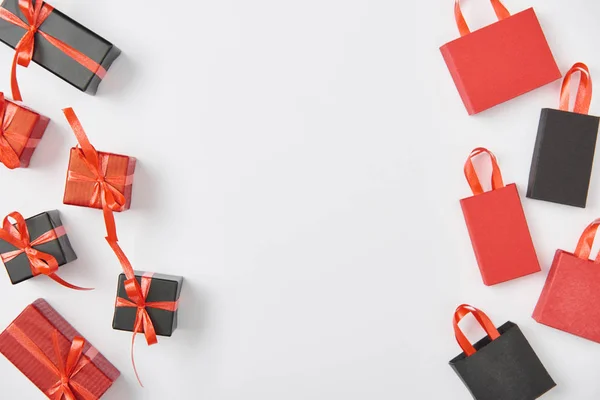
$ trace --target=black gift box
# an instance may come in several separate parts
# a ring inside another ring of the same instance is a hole
[[[528,198],[536,199],[585,208],[586,204],[600,119],[594,116],[552,109],[542,109],[536,142],[531,167],[527,194]]]
[[[62,226],[58,209],[41,213],[25,220],[30,237],[31,242],[47,232]],[[51,255],[56,259],[59,266],[61,266],[77,259],[77,257],[66,234],[64,234],[57,239],[43,244],[32,246],[35,249]],[[16,284],[32,278],[33,276],[29,260],[26,254],[22,253],[10,261],[4,263],[10,278],[12,284]],[[17,249],[16,247],[3,240],[0,239],[0,255]]]
[[[179,300],[183,281],[183,277],[155,273],[152,275],[150,288],[145,302],[174,302]],[[148,313],[155,329],[157,335],[164,336],[171,336],[177,326],[177,310],[173,311],[168,311],[150,307],[145,307]],[[133,332],[137,309],[132,307],[115,307],[113,323],[113,329],[128,331]],[[127,300],[131,300],[127,295],[124,284],[126,277],[122,272],[119,276],[117,292],[117,296]],[[134,271],[137,282],[141,284],[141,278],[145,273],[142,271]]]
[[[59,11],[54,9],[40,27],[41,31],[65,43],[93,60],[107,70],[119,55],[121,51],[109,42]],[[35,36],[35,45],[33,59],[39,65],[81,90],[91,94],[95,93],[102,79],[97,75],[79,63],[49,42],[38,32]],[[22,28],[0,18],[0,40],[14,49],[26,31]],[[26,22],[25,18],[18,5],[19,0],[6,0],[2,3],[3,7]]]
[[[491,341],[488,335],[474,345],[476,352],[467,358],[464,352],[449,362],[450,364],[476,400],[530,400],[537,399],[556,385],[546,370],[517,325],[510,321],[498,328],[501,337]]]

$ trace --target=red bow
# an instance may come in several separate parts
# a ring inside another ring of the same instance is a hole
[[[90,200],[90,205],[93,206],[100,200],[102,206],[108,237],[113,241],[118,241],[114,216],[112,211],[121,211],[126,202],[125,196],[115,186],[127,184],[127,177],[123,176],[113,177],[106,177],[108,161],[108,156],[100,156],[94,147],[90,143],[80,122],[74,112],[72,108],[65,108],[63,111],[79,143],[78,156],[83,160],[92,176],[83,175],[72,171],[68,171],[68,179],[94,183],[94,192]]]
[[[152,274],[145,274],[141,279],[141,286],[136,280],[133,269],[128,259],[120,247],[117,242],[113,242],[107,239],[109,244],[117,256],[123,267],[124,272],[127,279],[124,284],[127,295],[129,299],[118,297],[116,301],[116,307],[126,307],[137,308],[136,316],[134,324],[131,348],[131,357],[134,371],[139,383],[143,386],[140,379],[135,365],[134,354],[134,348],[135,338],[137,333],[144,333],[148,345],[153,345],[158,343],[156,332],[151,319],[146,308],[154,308],[173,312],[177,310],[178,306],[178,301],[168,301],[148,302],[146,301],[150,288],[152,280]]]
[[[7,132],[8,129],[15,115],[15,109],[7,113],[8,103],[4,97],[4,94],[0,92],[0,119],[2,120],[2,124],[0,128],[0,160],[7,168],[12,169],[18,168],[20,165],[20,161],[19,156],[15,150],[8,141],[7,138],[10,134],[11,139],[18,142],[24,146],[28,140],[26,136],[12,132]]]
[[[5,241],[17,248],[16,250],[1,254],[0,257],[5,264],[21,254],[25,253],[30,263],[32,274],[35,276],[42,274],[47,276],[63,286],[77,290],[93,290],[88,288],[84,288],[70,284],[56,275],[58,268],[58,264],[56,258],[49,254],[37,250],[32,247],[58,239],[58,237],[64,235],[64,231],[60,232],[60,235],[53,229],[45,233],[32,242],[30,241],[30,237],[25,220],[21,214],[17,212],[13,212],[4,218],[2,229],[0,229],[0,239]],[[11,218],[16,221],[16,228],[10,221]]]
[[[15,48],[15,55],[13,61],[11,75],[11,84],[13,99],[17,101],[22,101],[22,99],[16,76],[16,72],[17,64],[24,67],[28,67],[33,57],[35,45],[35,36],[37,32],[50,43],[62,51],[89,70],[102,78],[106,74],[106,70],[98,63],[72,47],[40,30],[40,27],[46,19],[52,12],[55,9],[41,0],[37,0],[33,6],[33,0],[19,0],[19,7],[28,22],[22,20],[11,12],[4,8],[0,8],[0,18],[26,30],[23,36]]]
[[[54,373],[59,378],[54,385],[44,392],[51,400],[76,400],[81,397],[84,400],[96,400],[97,397],[80,384],[71,380],[90,362],[90,359],[83,356],[83,348],[86,341],[81,337],[75,337],[72,342],[65,362],[60,350],[58,339],[58,331],[54,330],[52,336],[53,346],[57,362],[56,364],[21,330],[12,323],[7,329],[8,333],[38,361]],[[80,396],[76,397],[74,392],[77,392]]]

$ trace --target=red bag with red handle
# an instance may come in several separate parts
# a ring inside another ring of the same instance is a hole
[[[561,75],[533,8],[512,15],[499,0],[490,0],[499,21],[476,31],[471,32],[461,11],[459,0],[455,0],[455,17],[461,37],[444,45],[440,49],[465,106],[470,115],[478,113],[544,85],[559,79]]]
[[[460,201],[465,220],[484,284],[489,286],[537,272],[541,270],[529,230],[517,188],[515,184],[504,185],[501,173],[495,155],[485,148],[476,148],[472,152],[466,162],[464,169],[465,175],[474,195]],[[472,162],[473,158],[483,153],[488,154],[492,164],[491,191],[484,192]]]
[[[578,243],[574,253],[561,250],[557,250],[548,276],[540,297],[533,314],[533,318],[539,323],[588,339],[600,343],[600,254],[593,260],[589,259],[595,236],[600,224],[600,218],[590,224],[584,231]]]

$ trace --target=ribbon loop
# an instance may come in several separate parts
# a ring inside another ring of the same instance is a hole
[[[580,79],[574,106],[573,113],[588,114],[592,97],[592,81],[590,72],[586,64],[578,62],[566,73],[562,84],[560,98],[560,110],[565,111],[569,111],[570,103],[570,86],[572,75],[578,71],[580,74]]]
[[[461,37],[467,35],[471,32],[467,24],[461,9],[460,4],[460,0],[455,0],[455,4],[454,8],[455,18]],[[502,20],[511,16],[511,15],[507,8],[502,4],[501,0],[490,0],[493,7],[496,15],[499,20]]]
[[[579,240],[574,254],[577,257],[584,260],[589,260],[590,255],[598,229],[600,225],[600,217],[586,227]],[[600,251],[595,259],[595,263],[600,264]]]
[[[482,186],[475,170],[472,159],[480,154],[485,153],[489,155],[492,165],[492,172],[491,181],[492,191],[504,187],[502,176],[495,156],[492,152],[482,147],[478,147],[471,152],[464,166],[464,173],[468,183],[474,195],[484,194]]]
[[[485,331],[492,341],[500,337],[500,333],[486,314],[480,310],[472,306],[466,304],[462,304],[456,310],[453,319],[453,326],[456,339],[461,348],[468,357],[472,355],[477,351],[466,337],[460,328],[458,324],[466,315],[471,314],[473,315],[479,324]]]

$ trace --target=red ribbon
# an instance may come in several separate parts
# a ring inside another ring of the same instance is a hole
[[[598,228],[600,225],[600,218],[595,220],[589,225],[586,228],[582,234],[577,245],[574,255],[579,258],[586,260],[589,260],[590,255]],[[600,264],[600,251],[595,259],[595,263]]]
[[[21,143],[24,147],[28,139],[26,136],[13,132],[7,132],[8,129],[15,115],[15,110],[8,111],[8,103],[4,96],[4,94],[0,92],[0,119],[2,120],[2,124],[0,128],[0,160],[7,168],[12,169],[18,168],[20,165],[20,161],[19,156],[15,150],[10,144],[7,139],[8,135],[12,139]]]
[[[588,114],[592,97],[592,84],[591,75],[586,64],[582,63],[576,63],[566,74],[562,84],[560,98],[560,110],[565,111],[569,111],[570,101],[570,84],[572,76],[575,72],[580,72],[580,80],[573,111],[575,113]]]
[[[478,195],[484,193],[484,192],[472,162],[473,158],[480,154],[485,153],[489,155],[492,165],[492,172],[491,181],[492,191],[504,187],[502,176],[495,156],[492,152],[484,148],[480,147],[474,149],[469,156],[465,164],[464,169],[465,176],[474,195]]]
[[[50,43],[89,70],[101,78],[105,76],[106,70],[99,64],[84,54],[63,42],[44,32],[40,28],[43,23],[52,12],[54,8],[40,0],[37,0],[34,5],[32,0],[19,0],[19,8],[26,18],[26,22],[22,20],[14,14],[0,6],[0,18],[26,30],[23,36],[19,42],[15,47],[15,55],[13,61],[11,75],[11,84],[13,99],[17,101],[23,101],[19,88],[16,75],[17,64],[24,67],[28,67],[33,57],[35,45],[35,36],[37,32]]]
[[[480,310],[470,305],[462,304],[456,310],[453,319],[453,326],[456,339],[461,348],[467,356],[473,355],[476,351],[476,350],[461,330],[458,324],[467,314],[472,314],[480,325],[485,331],[492,341],[500,337],[500,334],[492,322],[486,314]]]
[[[461,37],[467,35],[471,32],[467,24],[463,14],[460,7],[460,0],[455,0],[455,4],[454,8],[455,18]],[[490,1],[499,20],[501,20],[510,17],[511,15],[510,13],[500,0],[490,0]]]
[[[90,206],[94,206],[100,199],[103,211],[108,237],[111,241],[118,241],[114,216],[113,211],[118,211],[122,210],[126,202],[125,196],[116,187],[116,185],[125,185],[127,181],[127,177],[123,176],[113,177],[107,177],[106,174],[108,162],[108,156],[100,156],[96,150],[89,141],[81,124],[72,108],[65,108],[63,112],[73,131],[78,141],[79,145],[77,154],[84,162],[92,176],[83,175],[69,170],[68,175],[68,179],[78,181],[94,183],[94,192],[90,200]]]
[[[53,346],[57,362],[56,364],[19,328],[12,323],[7,329],[8,333],[29,353],[38,361],[56,375],[58,379],[54,385],[44,392],[51,400],[76,400],[80,398],[84,400],[97,400],[97,397],[80,384],[72,380],[91,360],[83,355],[83,348],[86,341],[81,337],[75,337],[72,342],[66,358],[66,363],[61,353],[58,341],[58,331],[54,330],[52,336]],[[80,394],[77,398],[75,393]]]
[[[120,247],[117,242],[111,241],[107,238],[109,244],[117,256],[123,268],[126,278],[124,284],[127,295],[129,299],[125,299],[120,297],[116,298],[116,307],[126,307],[137,308],[136,316],[134,326],[131,347],[131,357],[132,363],[136,377],[141,386],[143,386],[138,374],[134,358],[134,348],[135,338],[137,333],[144,333],[148,345],[153,345],[158,343],[156,332],[151,319],[146,308],[154,308],[173,312],[177,310],[178,306],[178,301],[168,301],[148,302],[146,301],[150,288],[152,280],[152,274],[146,274],[141,277],[141,285],[137,282],[133,268],[130,262]]]
[[[31,243],[29,232],[25,220],[21,214],[17,212],[13,212],[4,218],[2,229],[0,229],[0,238],[18,248],[16,250],[1,254],[0,257],[4,263],[11,261],[19,255],[25,253],[29,261],[32,273],[35,276],[42,274],[47,276],[63,286],[77,290],[93,290],[89,288],[84,288],[70,284],[56,275],[59,266],[55,257],[49,254],[37,250],[32,247],[58,239],[57,231],[53,229],[45,233]],[[10,221],[11,218],[16,221],[16,228]]]

